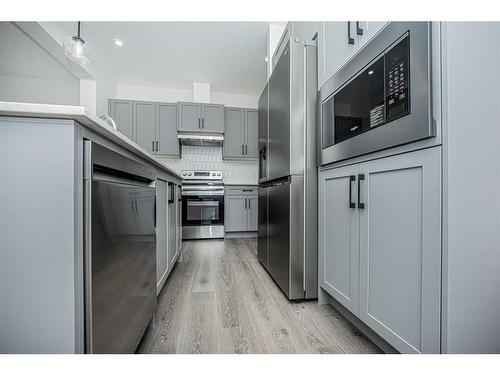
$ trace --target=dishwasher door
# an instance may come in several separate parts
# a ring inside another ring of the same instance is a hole
[[[155,189],[147,186],[137,186],[101,181],[91,181],[91,209],[92,227],[90,263],[90,298],[91,312],[90,316],[91,342],[88,352],[95,353],[133,353],[137,346],[154,312],[156,305],[156,250],[154,217],[155,213]]]

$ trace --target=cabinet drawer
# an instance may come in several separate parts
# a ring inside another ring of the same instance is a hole
[[[226,186],[226,194],[229,195],[257,195],[258,193],[258,187],[256,186]]]

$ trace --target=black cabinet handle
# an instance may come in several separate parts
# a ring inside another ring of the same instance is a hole
[[[356,31],[357,35],[358,35],[362,36],[363,34],[363,30],[359,25],[359,21],[356,21]]]
[[[158,153],[159,150],[158,141],[156,141],[156,150]]]
[[[202,120],[202,128],[204,129],[205,128],[204,117]]]
[[[351,37],[351,22],[349,21],[347,22],[348,32],[348,36],[347,40],[348,44],[353,45],[354,45],[354,38]]]
[[[247,147],[249,146],[245,145],[245,154],[248,154],[248,150]]]
[[[349,175],[349,208],[355,208],[356,206],[354,202],[352,202],[352,181],[353,183],[356,179],[356,177],[355,175],[351,175],[350,177]]]
[[[248,200],[248,209],[251,209],[251,201],[249,197]]]
[[[245,209],[247,209],[247,198],[245,198]]]
[[[201,120],[199,117],[198,122],[198,127],[201,128]]]
[[[168,203],[170,204],[174,203],[175,199],[175,187],[174,183],[170,183],[169,181],[170,188],[170,192],[171,198],[169,198]]]
[[[365,203],[362,203],[360,199],[360,195],[361,183],[365,178],[364,174],[358,174],[358,208],[360,209],[364,209],[365,207]]]
[[[153,139],[152,144],[152,150],[154,153],[155,149],[155,142]]]
[[[241,152],[243,156],[244,152],[244,145],[242,145],[242,152]]]

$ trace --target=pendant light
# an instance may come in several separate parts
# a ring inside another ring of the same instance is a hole
[[[78,20],[78,31],[76,36],[74,36],[70,39],[63,42],[63,45],[66,56],[74,62],[78,64],[83,65],[89,63],[91,59],[92,50],[91,49],[80,36],[80,23]]]

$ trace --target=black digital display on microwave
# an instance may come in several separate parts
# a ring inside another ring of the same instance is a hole
[[[322,135],[323,149],[385,124],[410,113],[410,48],[409,44],[410,38],[409,33],[371,63],[323,103],[323,126]]]

